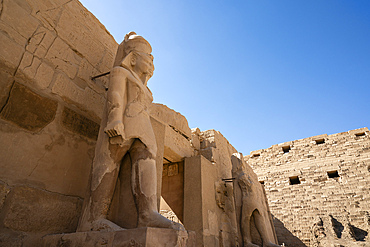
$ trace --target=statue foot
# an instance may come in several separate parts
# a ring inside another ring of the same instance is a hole
[[[279,247],[281,246],[270,242],[268,242],[262,246],[267,247]]]
[[[139,220],[138,227],[149,227],[166,228],[178,230],[182,231],[186,231],[183,225],[172,221],[163,216],[157,212],[152,212],[150,215],[142,216],[139,217]]]
[[[94,231],[99,231],[103,232],[116,231],[123,230],[125,229],[108,220],[104,218],[103,219],[99,219],[93,222],[91,230]]]
[[[247,243],[243,245],[246,247],[259,247],[259,246],[254,244],[250,242]]]

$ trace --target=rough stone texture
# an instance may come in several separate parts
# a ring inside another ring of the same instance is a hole
[[[111,70],[118,45],[101,23],[76,0],[2,0],[0,4],[0,42],[2,46],[0,53],[0,181],[0,209],[0,246],[41,246],[40,240],[45,232],[55,233],[75,231],[76,219],[80,216],[80,203],[84,196],[87,188],[94,154],[96,132],[102,116],[109,76],[101,77],[92,81],[91,77]],[[187,193],[187,212],[194,213],[202,216],[201,239],[208,246],[234,246],[237,240],[237,229],[232,183],[224,183],[221,179],[231,177],[231,155],[236,151],[220,133],[213,130],[202,132],[197,129],[191,131],[185,117],[163,105],[155,104],[150,106],[151,124],[155,133],[157,148],[157,190],[161,191],[163,163],[179,162],[180,165],[189,157],[196,157],[191,165],[194,173],[201,168],[202,179],[191,184],[192,178],[188,180],[188,187],[201,185],[202,190],[193,192],[198,196],[205,195],[196,211],[192,211],[193,194],[189,189]],[[169,177],[164,182],[166,188],[163,193],[177,193],[170,203],[174,210],[170,209],[166,214],[174,213],[185,216],[185,200],[181,198],[181,185],[186,182],[182,176],[182,166],[168,168],[172,165],[165,165],[164,174]],[[102,245],[109,243],[95,238],[94,232],[90,237],[81,233],[73,236],[80,240]],[[167,239],[161,237],[157,230],[149,229],[148,242],[158,243]],[[171,246],[175,246],[179,238],[172,238],[165,243]],[[190,233],[192,241],[188,246],[195,246],[195,236]],[[176,186],[170,187],[170,179],[175,179]],[[68,241],[61,240],[58,244],[68,245]],[[124,237],[118,234],[117,239]],[[130,246],[136,242],[129,242]]]
[[[62,118],[62,123],[65,127],[73,132],[92,139],[96,140],[98,135],[100,125],[96,123],[85,117],[66,107],[65,107],[63,111]]]
[[[6,104],[2,110],[0,114],[2,118],[15,124],[18,126],[27,130],[35,132],[40,130],[43,128],[53,120],[55,116],[57,108],[57,102],[48,98],[39,95],[33,92],[26,87],[20,84],[16,83],[12,87],[9,98]]]
[[[216,214],[217,206],[215,200],[215,192],[214,179],[216,175],[216,168],[206,159],[200,155],[185,159],[184,170],[184,217],[183,222],[185,227],[188,229],[196,232],[197,246],[217,246],[219,243],[219,220]]]
[[[110,71],[113,63],[113,57],[118,45],[100,22],[76,0],[2,0],[0,4],[0,43],[2,48],[0,52],[0,178],[4,183],[0,183],[0,218],[5,225],[0,230],[0,246],[39,246],[37,238],[47,228],[55,232],[70,231],[74,227],[80,213],[76,208],[66,204],[71,196],[84,197],[88,182],[95,144],[96,130],[101,118],[108,80],[107,76],[91,81],[91,76]],[[65,222],[61,221],[57,224],[54,217],[66,216],[64,220],[68,220],[73,215],[75,221],[70,221],[67,227]],[[50,217],[52,210],[57,210],[54,216]],[[52,199],[53,205],[48,202],[45,198]],[[29,228],[33,228],[32,232],[27,232]]]
[[[370,204],[370,133],[367,128],[363,128],[331,135],[322,135],[279,144],[266,149],[254,151],[249,155],[244,157],[246,161],[258,175],[260,181],[264,183],[271,211],[274,216],[276,232],[280,243],[284,243],[288,246],[369,246],[370,238],[369,216]],[[284,154],[283,147],[290,146],[290,150]],[[300,184],[294,184],[294,178],[299,178]],[[338,175],[339,177],[329,177],[328,172],[334,176]]]
[[[159,246],[178,247],[195,247],[195,234],[192,232],[178,231],[169,229],[151,228],[139,228],[135,229],[110,232],[83,232],[68,234],[49,235],[44,237],[43,246],[46,247],[58,247],[67,246],[71,247],[86,246],[105,246],[109,247],[118,246],[127,247],[131,246],[138,247],[155,247]]]
[[[178,132],[186,138],[188,139],[191,138],[191,130],[188,125],[188,123],[185,117],[179,113],[171,109],[166,106],[161,104],[155,103],[156,104],[152,104],[150,108],[150,112],[151,116],[167,124],[176,131]]]
[[[16,231],[31,232],[46,232],[44,233],[72,232],[76,229],[82,205],[82,200],[79,198],[57,194],[41,190],[28,187],[16,187],[11,190],[5,202],[4,210],[5,217],[3,221],[4,226]]]
[[[90,77],[110,70],[113,63],[113,55],[116,51],[117,44],[101,23],[76,0],[40,1],[12,1],[4,0],[0,23],[0,40],[3,48],[0,54],[0,78],[11,77],[1,81],[4,86],[0,93],[0,104],[4,99],[10,84],[15,78],[18,82],[30,86],[31,90],[40,90],[54,98],[63,100],[69,104],[73,103],[95,121],[99,121],[102,113],[107,77],[102,77],[92,81]]]
[[[9,185],[8,187],[5,183],[1,182],[0,183],[0,210],[2,209],[4,202],[10,190]]]
[[[277,240],[270,211],[267,202],[266,195],[264,189],[258,180],[257,175],[253,172],[252,168],[243,161],[243,156],[240,152],[232,155],[233,173],[233,178],[235,206],[236,215],[237,221],[239,232],[240,246],[247,246],[252,243],[254,244],[272,247],[276,246]]]
[[[178,217],[180,221],[183,221],[184,199],[184,162],[177,163],[163,164],[162,187],[161,195],[168,205]]]
[[[177,132],[172,128],[168,125],[167,125],[165,130],[166,130],[164,142],[164,156],[165,163],[170,162],[179,162],[185,158],[183,157],[190,157],[194,155],[194,151],[195,151],[192,145],[191,146],[191,142],[178,132]]]

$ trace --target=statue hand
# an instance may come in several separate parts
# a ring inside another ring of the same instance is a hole
[[[124,137],[124,126],[122,122],[118,120],[107,124],[106,129],[105,127],[104,131],[110,138],[118,136],[122,136],[123,139]]]

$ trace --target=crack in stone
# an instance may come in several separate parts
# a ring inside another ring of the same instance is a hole
[[[15,80],[13,80],[12,84],[9,91],[7,98],[4,104],[1,108],[0,110],[0,114],[2,113],[4,109],[7,105],[9,101],[10,97],[10,95],[15,84]]]
[[[1,18],[3,11],[3,0],[0,0],[0,18]]]
[[[54,8],[48,9],[44,11],[46,12],[50,11],[55,10],[64,6],[73,1],[74,0],[70,0],[65,3],[61,4],[61,5]]]

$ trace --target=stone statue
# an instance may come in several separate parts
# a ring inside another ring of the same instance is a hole
[[[137,212],[137,220],[136,227],[148,227],[169,228],[183,230],[183,226],[169,220],[158,213],[157,198],[157,182],[155,157],[157,152],[156,140],[147,110],[153,99],[151,91],[147,88],[147,82],[152,76],[154,71],[152,49],[147,40],[133,32],[129,32],[118,48],[113,69],[110,73],[110,79],[106,105],[97,142],[91,175],[90,195],[85,200],[83,214],[79,224],[78,231],[109,231],[122,230],[122,226],[118,225],[114,220],[109,220],[108,216],[115,190],[118,185],[117,180],[124,159],[129,160],[131,168],[131,190]],[[125,197],[119,200],[125,202]]]
[[[257,177],[250,166],[244,163],[242,153],[238,153],[233,155],[232,158],[235,198],[236,211],[241,235],[242,242],[244,247],[256,247],[260,246],[253,243],[254,239],[262,240],[262,247],[278,247],[274,228],[266,200],[267,200],[263,189],[258,181]]]

